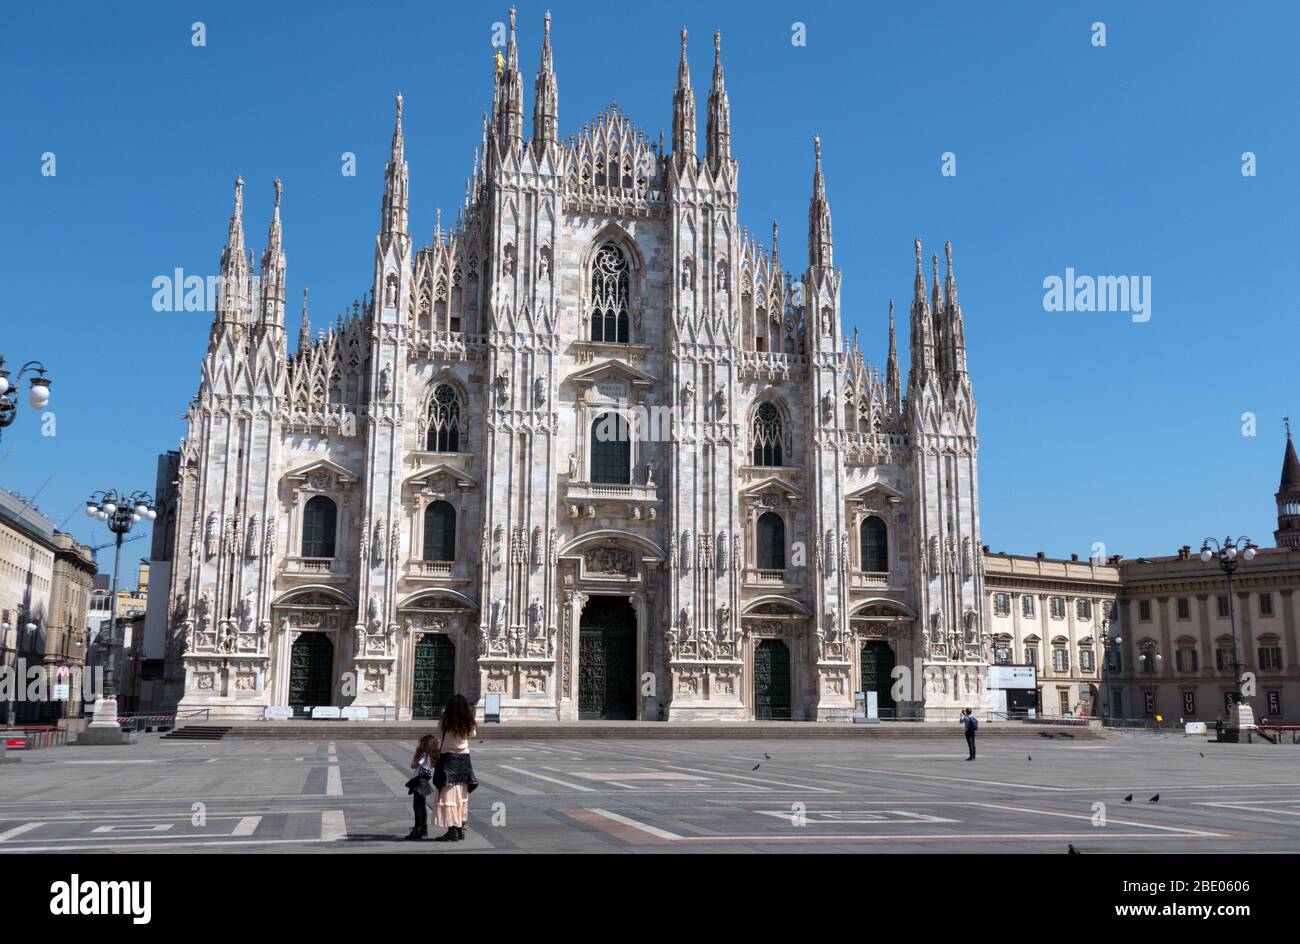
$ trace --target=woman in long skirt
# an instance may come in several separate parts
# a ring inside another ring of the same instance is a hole
[[[457,694],[449,700],[443,711],[440,724],[441,734],[439,768],[435,772],[434,781],[439,790],[434,812],[434,826],[446,827],[446,832],[433,840],[440,842],[459,841],[464,839],[464,830],[467,822],[469,793],[477,787],[469,752],[469,740],[477,734],[473,712],[464,696]]]

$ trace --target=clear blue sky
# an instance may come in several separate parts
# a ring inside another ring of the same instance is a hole
[[[888,297],[907,311],[916,235],[932,250],[952,239],[979,413],[983,538],[996,550],[1087,556],[1094,541],[1127,556],[1169,553],[1210,533],[1245,532],[1268,545],[1284,442],[1280,416],[1300,416],[1296,352],[1300,71],[1294,65],[1300,12],[1294,3],[1125,2],[864,4],[796,2],[610,4],[552,1],[563,135],[615,100],[653,135],[670,127],[680,25],[688,25],[702,136],[714,29],[721,29],[742,193],[741,222],[765,234],[780,219],[786,265],[803,268],[813,133],[822,134],[847,327],[860,326],[869,357],[883,363]],[[30,496],[59,525],[93,488],[154,489],[155,454],[178,444],[206,342],[209,315],[153,312],[151,280],[178,267],[193,275],[216,273],[236,174],[246,179],[246,232],[261,257],[276,175],[284,179],[283,213],[292,327],[302,286],[308,286],[318,327],[369,286],[394,92],[404,93],[414,234],[425,243],[440,205],[454,217],[491,93],[491,28],[508,10],[479,3],[224,2],[9,5],[0,34],[0,274],[0,351],[12,366],[39,357],[51,370],[58,435],[41,437],[39,417],[26,405],[0,441],[0,485]],[[1042,280],[1071,266],[1081,273],[1151,276],[1152,320],[1136,325],[1125,315],[1044,312]],[[529,114],[544,3],[520,3],[521,56]],[[82,540],[106,541],[106,530],[75,514],[67,527]],[[341,152],[356,152],[357,177],[340,175]],[[1258,437],[1241,436],[1242,412],[1258,415]],[[940,176],[942,152],[956,152],[957,177]],[[1258,177],[1241,176],[1241,154],[1257,153]],[[191,46],[192,22],[207,24],[207,47]],[[1106,23],[1107,47],[1091,46],[1091,23]],[[41,176],[41,155],[56,154],[57,177]],[[807,46],[791,45],[793,23],[806,24]]]

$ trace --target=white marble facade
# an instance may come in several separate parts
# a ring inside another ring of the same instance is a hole
[[[280,193],[257,280],[243,234],[241,182],[222,260],[223,288],[182,453],[170,657],[185,665],[184,709],[209,708],[213,717],[253,717],[302,695],[292,656],[305,634],[325,634],[330,701],[409,717],[422,689],[414,654],[430,633],[454,645],[454,687],[472,699],[499,693],[505,716],[573,719],[599,705],[645,720],[848,719],[855,691],[896,664],[924,674],[895,708],[981,704],[985,654],[974,405],[950,252],[943,286],[935,257],[928,293],[919,240],[910,321],[910,373],[902,385],[891,302],[884,374],[845,337],[820,144],[816,143],[805,272],[794,276],[782,267],[775,225],[769,248],[739,226],[738,162],[731,155],[729,106],[717,36],[702,158],[684,32],[670,143],[652,141],[614,104],[562,142],[547,20],[528,136],[513,15],[464,209],[422,249],[412,245],[400,95],[370,292],[329,329],[312,337],[304,304],[297,353],[287,354]],[[593,664],[583,628],[596,618],[631,629],[631,650],[602,649]],[[618,415],[630,431],[621,449],[602,446]]]

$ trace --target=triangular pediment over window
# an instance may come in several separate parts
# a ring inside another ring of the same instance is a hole
[[[776,494],[791,500],[803,497],[803,491],[783,477],[773,475],[754,482],[742,489],[741,494],[750,497],[766,494]]]
[[[444,462],[438,462],[427,467],[420,469],[407,478],[405,484],[413,488],[419,488],[432,483],[441,477],[448,477],[459,487],[463,489],[471,488],[477,485],[477,479],[463,470]]]
[[[858,501],[874,499],[894,504],[902,502],[905,496],[899,491],[881,482],[877,481],[868,484],[860,489],[849,494],[848,498],[852,501]]]
[[[345,468],[327,459],[319,459],[309,464],[287,472],[284,477],[286,481],[298,484],[314,479],[319,480],[323,475],[332,476],[340,487],[348,485],[355,481],[357,476]]]
[[[607,360],[569,375],[567,379],[579,385],[597,384],[601,382],[616,381],[629,383],[634,386],[647,387],[652,386],[658,381],[653,375],[617,360]]]

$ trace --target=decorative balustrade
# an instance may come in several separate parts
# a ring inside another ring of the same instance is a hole
[[[807,363],[806,356],[776,352],[740,351],[738,367],[742,378],[755,377],[770,379],[790,379],[802,376],[806,369]]]
[[[872,572],[852,571],[850,575],[850,586],[854,588],[887,588],[890,584],[890,572]]]
[[[330,575],[346,575],[348,571],[346,560],[339,558],[317,558],[289,557],[283,561],[283,573],[291,575],[295,574],[321,576]]]
[[[752,584],[778,586],[785,584],[786,571],[782,569],[747,568],[745,574],[746,582]]]
[[[453,575],[454,569],[454,561],[434,561],[414,560],[407,563],[407,574],[411,577],[449,577]]]

